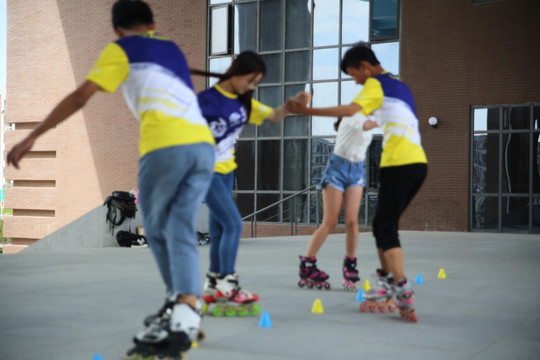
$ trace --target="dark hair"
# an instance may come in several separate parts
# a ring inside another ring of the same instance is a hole
[[[191,73],[195,75],[199,75],[216,77],[220,78],[219,82],[222,82],[236,76],[246,75],[252,73],[260,73],[264,76],[266,72],[266,66],[261,56],[251,51],[245,51],[239,54],[233,61],[230,66],[224,74],[219,74],[193,69],[191,69]],[[239,94],[238,98],[245,108],[248,118],[251,111],[251,102],[253,95],[253,89],[243,94]]]
[[[115,29],[120,27],[124,29],[130,29],[137,25],[148,25],[154,23],[153,14],[148,4],[141,0],[117,0],[113,6],[112,11],[112,20],[113,28]]]
[[[342,119],[341,117],[339,118],[338,118],[334,124],[334,128],[336,132],[338,131],[340,123],[341,123]]]
[[[346,70],[348,67],[352,67],[357,68],[361,61],[366,61],[373,65],[379,65],[380,63],[372,50],[364,43],[358,43],[347,51],[344,56],[341,62],[341,71],[347,74]]]

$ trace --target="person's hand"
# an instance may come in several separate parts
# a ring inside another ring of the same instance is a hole
[[[34,143],[34,139],[28,137],[23,140],[14,146],[9,152],[7,156],[7,163],[8,165],[12,164],[16,169],[19,169],[19,163],[23,156],[30,151]]]
[[[286,108],[287,112],[291,113],[302,114],[307,114],[307,106],[306,106],[309,102],[311,98],[310,94],[306,92],[299,92],[293,97],[288,100],[286,104]]]

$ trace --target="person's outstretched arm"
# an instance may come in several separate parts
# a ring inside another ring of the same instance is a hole
[[[322,116],[337,117],[352,116],[356,113],[363,109],[361,106],[355,103],[351,103],[351,104],[332,107],[320,108],[307,107],[307,106],[292,99],[289,99],[286,104],[286,108],[289,112],[298,114],[309,115]]]
[[[23,156],[31,150],[36,139],[48,130],[68,118],[77,111],[83,107],[86,103],[100,88],[97,84],[87,80],[74,91],[64,98],[38,126],[25,138],[14,146],[8,154],[7,157],[7,165],[12,164],[15,168],[19,169],[19,163]]]
[[[280,106],[274,109],[269,115],[266,119],[272,122],[278,122],[282,120],[286,116],[292,112],[287,109],[287,103],[285,103]],[[292,101],[298,102],[305,105],[309,103],[311,96],[308,92],[304,91],[299,91],[292,99],[291,97]]]

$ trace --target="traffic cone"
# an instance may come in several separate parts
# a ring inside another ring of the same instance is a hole
[[[442,267],[439,271],[438,276],[439,279],[446,279],[446,274],[444,269]]]
[[[367,292],[367,290],[368,292],[371,288],[369,280],[365,280],[363,286],[363,290]]]
[[[261,316],[259,324],[259,327],[267,328],[271,328],[272,326],[272,322],[271,320],[268,312],[264,311]]]
[[[361,302],[365,300],[363,296],[364,292],[362,289],[358,289],[360,290],[358,291],[356,297],[356,301],[357,301]]]
[[[193,349],[198,347],[198,343],[195,341],[193,341],[191,347],[192,349],[193,347]]]
[[[419,274],[418,273],[414,282],[416,284],[423,284],[423,279],[420,273]]]
[[[312,313],[316,313],[321,314],[324,312],[322,304],[320,300],[320,299],[316,298],[312,307]]]
[[[94,360],[103,360],[103,356],[99,353],[95,353],[97,354],[94,354],[93,359]]]

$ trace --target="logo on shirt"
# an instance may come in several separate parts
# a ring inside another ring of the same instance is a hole
[[[220,117],[215,121],[211,122],[210,127],[211,131],[215,139],[222,137],[226,133],[228,128],[226,120]]]

